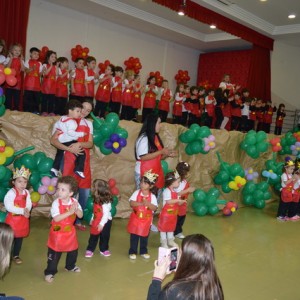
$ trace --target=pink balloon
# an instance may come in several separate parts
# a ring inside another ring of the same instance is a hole
[[[38,193],[42,195],[46,194],[48,187],[43,185],[38,188]]]
[[[47,190],[47,194],[51,195],[55,194],[56,190],[56,188],[51,185],[49,185]]]
[[[57,185],[58,179],[59,178],[55,177],[51,179],[50,185],[55,186]]]
[[[204,148],[204,151],[209,151],[210,150],[210,146],[208,145],[207,144]]]
[[[215,141],[215,136],[211,135],[209,136],[208,137],[209,141]]]
[[[46,186],[49,186],[51,184],[51,180],[48,176],[44,176],[41,180],[42,184]]]

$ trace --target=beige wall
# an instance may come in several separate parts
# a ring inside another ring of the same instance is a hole
[[[51,49],[56,51],[59,56],[65,56],[70,58],[70,50],[77,44],[89,47],[91,55],[95,56],[98,63],[108,59],[114,64],[123,66],[123,62],[131,56],[140,58],[142,65],[141,75],[142,81],[145,81],[150,71],[160,71],[163,76],[169,80],[172,90],[176,88],[174,77],[179,69],[188,70],[191,78],[190,84],[195,84],[197,75],[198,61],[200,51],[189,48],[167,41],[103,20],[43,1],[32,0],[31,4],[28,28],[27,43],[27,49],[33,46],[41,47],[46,45]]]

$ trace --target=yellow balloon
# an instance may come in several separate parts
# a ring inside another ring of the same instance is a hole
[[[41,197],[41,195],[37,192],[33,192],[30,194],[31,200],[31,201],[35,203],[39,201]]]
[[[5,157],[10,157],[14,155],[14,149],[11,147],[8,146],[6,147],[5,148],[4,154],[7,156]]]
[[[234,208],[233,206],[231,209],[232,212],[235,212],[236,210],[235,206]]]
[[[0,140],[0,147],[4,147],[6,145],[4,140]]]
[[[236,190],[237,188],[237,186],[236,182],[232,181],[231,182],[230,181],[228,185],[231,189]]]
[[[0,165],[1,165],[5,164],[6,160],[6,155],[4,153],[0,153]]]
[[[117,149],[119,147],[119,143],[118,142],[114,142],[113,144],[113,148]]]
[[[6,75],[10,75],[12,71],[11,72],[11,68],[8,68],[8,67],[4,69],[4,74]]]
[[[236,183],[240,183],[242,179],[242,177],[240,176],[236,176],[234,179]]]
[[[240,182],[243,186],[244,184],[245,186],[246,182],[245,178],[242,178]]]

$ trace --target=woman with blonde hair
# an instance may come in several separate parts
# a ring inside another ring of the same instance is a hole
[[[10,263],[10,256],[12,245],[14,238],[14,234],[12,229],[8,224],[4,223],[0,223],[0,279],[3,279],[4,277],[7,273],[9,269]]]

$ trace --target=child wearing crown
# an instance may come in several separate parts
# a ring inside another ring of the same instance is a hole
[[[29,170],[23,166],[19,169],[18,167],[13,173],[13,177],[12,182],[13,188],[10,189],[5,196],[4,200],[4,204],[6,209],[8,213],[5,222],[11,226],[14,232],[14,240],[12,252],[13,261],[17,264],[22,264],[22,260],[19,256],[22,246],[23,238],[29,236],[29,223],[30,211],[32,207],[32,204],[29,191],[26,189],[29,178],[31,174]]]
[[[140,182],[140,189],[135,191],[129,199],[130,205],[133,209],[128,224],[127,229],[130,234],[130,241],[129,258],[135,261],[136,257],[139,240],[140,242],[140,254],[143,258],[148,259],[150,258],[147,247],[150,228],[152,221],[153,215],[153,211],[157,210],[157,200],[156,196],[152,193],[152,189],[155,188],[155,184],[157,180],[158,176],[150,170],[145,172]]]

